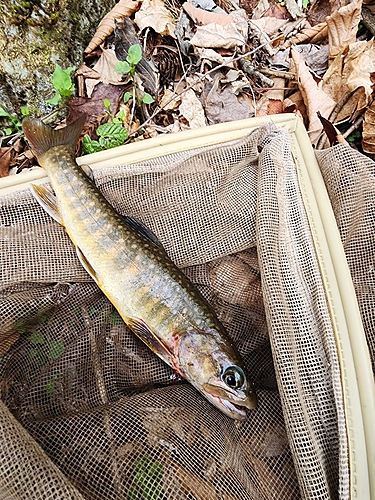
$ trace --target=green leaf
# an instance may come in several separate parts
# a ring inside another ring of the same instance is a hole
[[[128,92],[125,92],[124,97],[123,95],[123,99],[124,103],[127,103],[132,97],[132,93]]]
[[[46,104],[49,104],[57,106],[59,103],[62,97],[58,91],[56,91],[56,93],[54,97],[48,100],[46,100]]]
[[[21,113],[23,117],[26,117],[30,115],[30,111],[28,107],[26,106],[22,106],[21,109]]]
[[[111,102],[108,99],[104,98],[103,102],[106,109],[110,110],[111,106]]]
[[[130,72],[131,71],[131,67],[128,62],[124,61],[119,61],[115,66],[115,71],[119,73],[123,73],[126,74]]]
[[[0,117],[11,117],[11,116],[5,109],[0,106]]]
[[[40,332],[34,332],[28,339],[31,343],[35,345],[38,344],[43,344],[45,340],[43,334]]]
[[[141,60],[142,58],[142,50],[140,44],[136,44],[129,47],[128,54],[126,58],[126,59],[130,65],[135,67]]]
[[[306,9],[310,3],[310,0],[302,0],[302,5],[303,9]]]
[[[83,152],[82,150],[83,155],[87,154],[91,154],[97,152],[102,151],[102,147],[100,146],[99,142],[91,139],[88,134],[85,134],[83,138]]]
[[[12,134],[13,132],[12,128],[6,127],[8,128],[5,128],[4,132],[5,136],[8,136]]]
[[[150,94],[146,93],[145,93],[143,98],[142,101],[142,102],[146,104],[150,104],[154,102],[154,100],[152,96]]]
[[[99,126],[96,132],[99,138],[99,143],[103,149],[109,149],[123,144],[128,137],[128,133],[126,128],[124,128],[121,124],[109,122]]]
[[[123,321],[117,310],[114,310],[109,316],[108,320],[111,325],[119,325],[123,323]]]
[[[55,374],[47,383],[45,387],[46,394],[51,397],[54,393],[55,389],[55,382],[58,380],[62,380],[62,373],[57,373],[59,374]]]
[[[65,348],[63,343],[53,340],[48,343],[48,353],[47,355],[49,359],[56,359],[62,354],[63,354]]]

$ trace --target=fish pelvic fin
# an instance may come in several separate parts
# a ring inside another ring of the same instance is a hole
[[[38,202],[50,216],[60,224],[64,225],[62,217],[60,213],[56,197],[51,190],[46,187],[47,186],[31,184],[30,189],[34,197]]]
[[[74,151],[86,119],[86,115],[83,115],[69,125],[61,129],[55,130],[41,121],[40,119],[25,118],[22,123],[22,128],[26,138],[33,152],[38,159],[47,151],[53,147],[60,145],[70,145]]]

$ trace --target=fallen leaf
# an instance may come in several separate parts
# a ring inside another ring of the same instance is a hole
[[[0,147],[0,178],[8,176],[10,164],[16,153],[13,147],[11,146],[7,146],[9,147]]]
[[[99,78],[86,78],[85,81],[87,96],[91,97],[93,91],[95,86],[101,82],[105,84],[124,85],[125,82],[122,79],[122,74],[115,71],[115,66],[119,61],[116,56],[116,55],[112,49],[106,49],[102,48],[102,53],[95,65],[94,65],[93,69],[99,76]]]
[[[87,130],[95,129],[106,115],[107,108],[104,105],[104,99],[107,99],[111,104],[111,109],[115,112],[119,106],[119,102],[124,91],[124,87],[101,83],[94,88],[91,98],[83,97],[71,97],[68,103],[69,111],[69,115],[67,120],[67,124],[71,123],[84,114],[88,115],[87,116],[84,133]]]
[[[362,145],[363,151],[371,155],[375,155],[375,100],[373,100],[372,104],[366,111],[364,115],[363,129],[362,136]]]
[[[254,115],[254,109],[246,98],[245,96],[236,96],[230,87],[226,87],[222,88],[220,82],[223,77],[220,72],[216,76],[213,82],[207,82],[205,86],[203,94],[204,100],[204,107],[207,119],[210,124],[226,122],[248,118]]]
[[[371,74],[375,72],[375,40],[368,41],[370,42],[363,41],[354,43],[343,49],[330,66],[323,78],[322,85],[323,90],[338,102],[348,95],[348,101],[341,109],[340,120],[348,117],[355,118],[362,110],[366,108],[371,99],[372,91],[372,83]]]
[[[206,48],[217,48],[234,49],[238,47],[243,48],[245,45],[245,40],[235,23],[230,23],[224,26],[215,23],[211,23],[204,26],[198,26],[195,34],[191,40],[191,44],[194,46]]]
[[[296,50],[292,48],[291,53],[292,59],[295,65],[299,86],[307,111],[309,121],[308,130],[309,136],[312,143],[315,144],[322,131],[323,127],[317,115],[318,110],[322,116],[329,116],[336,103],[329,95],[324,92],[316,82],[313,77],[301,56]]]
[[[137,11],[139,7],[143,0],[119,0],[110,12],[104,16],[102,20],[99,24],[97,29],[93,37],[84,52],[86,56],[92,52],[96,48],[114,31],[114,20],[118,18],[126,17],[130,17],[133,13]]]
[[[176,110],[179,106],[181,103],[181,97],[179,96],[177,97],[175,92],[170,89],[166,89],[158,105],[166,111],[169,110]],[[172,99],[171,101],[172,97],[176,97],[173,100]]]
[[[186,13],[190,16],[197,25],[206,25],[212,23],[216,23],[224,26],[230,23],[235,22],[231,15],[219,13],[209,12],[205,10],[195,7],[191,2],[185,2],[182,7]]]
[[[302,31],[295,36],[285,41],[281,48],[282,49],[287,49],[293,45],[306,42],[315,43],[319,41],[324,40],[327,36],[328,30],[327,23],[323,22],[312,27],[303,29]]]
[[[156,32],[166,36],[170,36],[175,37],[175,22],[172,16],[165,6],[163,0],[143,0],[141,7],[135,14],[135,22],[141,31],[150,27]]]
[[[331,61],[342,51],[343,47],[356,42],[356,34],[358,30],[358,26],[361,19],[361,12],[362,0],[354,0],[350,3],[342,7],[326,18],[326,21],[328,29],[328,40],[330,49],[329,54],[329,60]]]
[[[188,122],[191,129],[199,128],[206,126],[205,114],[201,103],[192,88],[181,94],[181,103],[179,107],[179,110],[181,114]]]

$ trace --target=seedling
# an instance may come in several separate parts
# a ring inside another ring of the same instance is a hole
[[[129,491],[127,496],[127,500],[158,500],[162,498],[162,489],[161,482],[163,475],[163,468],[161,463],[157,461],[152,461],[150,456],[146,454],[134,462],[134,469],[136,473],[131,486],[130,486]]]
[[[65,105],[73,92],[74,92],[75,88],[74,84],[71,79],[71,73],[76,69],[73,67],[69,67],[64,70],[57,64],[56,64],[54,72],[52,76],[52,84],[56,92],[53,98],[46,101],[47,104],[56,105]]]
[[[15,133],[21,132],[22,128],[22,124],[20,119],[15,115],[11,114],[2,107],[0,105],[0,118],[7,118],[11,123],[11,125],[2,130],[4,136],[9,136]],[[21,113],[22,117],[29,116],[30,112],[27,106],[21,106]]]

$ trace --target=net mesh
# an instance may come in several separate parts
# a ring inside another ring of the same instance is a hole
[[[19,192],[1,199],[0,379],[0,431],[1,435],[0,492],[3,498],[115,499],[174,500],[316,499],[349,498],[348,444],[346,435],[338,358],[327,303],[299,186],[288,133],[269,123],[239,141],[163,157],[143,163],[106,169],[96,175],[97,186],[118,212],[139,218],[156,233],[168,252],[209,301],[236,344],[257,389],[259,404],[246,422],[236,422],[223,415],[138,340],[82,268],[65,231],[44,212],[28,192]],[[373,298],[361,264],[374,280],[370,228],[373,219],[369,183],[367,196],[361,188],[373,174],[374,164],[338,146],[318,154],[356,284],[371,346]],[[355,179],[346,177],[349,170]]]

